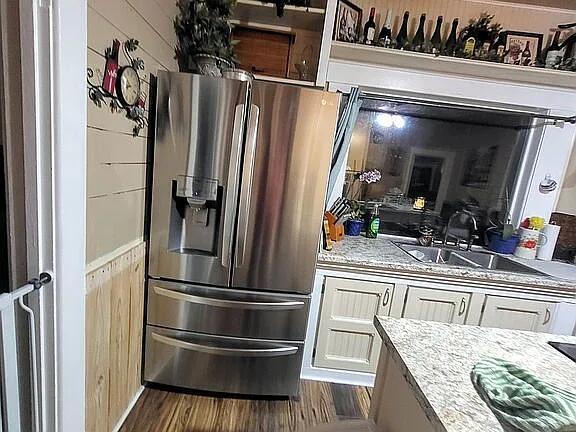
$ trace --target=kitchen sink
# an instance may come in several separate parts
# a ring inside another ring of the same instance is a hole
[[[495,254],[487,252],[471,251],[466,251],[444,246],[440,247],[429,247],[404,243],[395,243],[398,247],[419,261],[428,263],[432,263],[446,265],[452,265],[503,271],[508,272],[538,275],[545,275],[545,274],[508,258]]]

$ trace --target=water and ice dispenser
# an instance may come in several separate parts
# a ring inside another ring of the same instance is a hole
[[[172,183],[172,205],[169,232],[169,250],[173,252],[212,255],[217,255],[216,246],[218,242],[219,224],[222,208],[222,187],[219,187],[218,180],[184,175],[179,175]]]

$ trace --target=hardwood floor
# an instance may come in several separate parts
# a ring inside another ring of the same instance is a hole
[[[147,388],[129,415],[120,432],[303,432],[309,427],[341,420],[362,419],[367,418],[372,391],[370,388],[311,381],[301,381],[299,397],[282,400],[271,400],[219,398],[170,392]]]

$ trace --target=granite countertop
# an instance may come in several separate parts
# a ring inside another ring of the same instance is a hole
[[[510,361],[530,371],[542,380],[576,393],[576,363],[548,345],[548,341],[576,343],[576,336],[562,336],[528,332],[384,317],[375,317],[374,323],[385,345],[393,359],[403,373],[421,407],[436,430],[448,432],[499,432],[504,430],[489,408],[477,393],[471,381],[470,373],[474,365],[483,358],[494,357]]]
[[[319,265],[355,267],[362,268],[370,268],[378,271],[390,271],[408,273],[425,273],[429,275],[447,276],[462,279],[501,282],[524,286],[528,285],[558,289],[576,294],[576,282],[557,278],[551,276],[524,274],[484,269],[480,268],[462,267],[451,265],[420,262],[394,244],[392,240],[385,236],[380,236],[374,240],[361,236],[356,237],[347,237],[342,241],[335,243],[332,251],[321,250],[318,257]],[[529,265],[528,260],[515,259],[525,265]]]

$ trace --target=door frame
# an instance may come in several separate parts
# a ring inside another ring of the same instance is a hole
[[[86,0],[20,0],[20,38],[22,57],[22,88],[25,159],[28,266],[28,273],[31,278],[41,271],[51,271],[54,282],[29,298],[29,304],[37,311],[40,354],[40,366],[41,428],[43,432],[75,432],[84,430],[85,392],[85,300],[86,112],[87,108],[86,85],[87,7]]]

